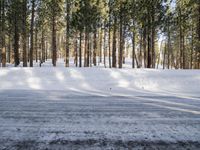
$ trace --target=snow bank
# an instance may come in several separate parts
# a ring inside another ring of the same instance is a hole
[[[110,95],[132,96],[153,94],[168,95],[185,96],[200,96],[200,70],[164,70],[142,69],[131,69],[127,68],[122,70],[118,69],[91,68],[69,68],[59,67],[55,68],[51,67],[41,67],[43,68],[36,67],[38,68],[10,68],[0,69],[0,90],[20,89],[27,90],[62,90],[66,92],[78,94],[92,94],[105,96]]]

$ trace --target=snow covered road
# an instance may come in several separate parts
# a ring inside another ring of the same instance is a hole
[[[157,149],[161,148],[170,149],[198,149],[200,146],[200,97],[181,98],[174,96],[160,96],[156,95],[142,96],[100,96],[89,94],[74,92],[57,91],[45,90],[0,90],[0,149],[18,149],[22,150],[29,149],[112,149],[146,149]]]

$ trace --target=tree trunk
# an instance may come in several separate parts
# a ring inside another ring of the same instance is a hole
[[[111,62],[111,11],[110,0],[109,1],[109,25],[108,38],[108,45],[109,57],[108,55],[109,59],[108,57],[109,61],[109,68],[111,68],[112,67]]]
[[[42,29],[42,36],[41,43],[42,57],[42,63],[46,62],[45,61],[45,40],[44,33],[44,29]]]
[[[1,40],[2,44],[2,67],[6,67],[6,50],[5,35],[5,0],[2,0],[2,42]]]
[[[188,68],[186,66],[186,62],[185,49],[185,36],[183,34],[183,69],[184,69]]]
[[[113,47],[112,52],[112,67],[115,68],[117,67],[116,62],[116,42],[117,44],[116,39],[117,25],[116,26],[117,22],[117,18],[118,17],[114,16],[114,23],[113,36],[113,44],[112,49]]]
[[[169,23],[168,24],[168,69],[170,69],[170,68],[171,62],[170,64],[171,58],[171,36],[170,32]]]
[[[27,67],[27,48],[26,50],[27,46],[26,43],[27,39],[26,26],[27,12],[27,0],[23,0],[23,22],[22,20],[23,24],[22,22],[23,27],[22,32],[23,32],[22,37],[23,51],[23,67]]]
[[[152,17],[151,21],[152,25],[151,26],[151,67],[154,68],[155,68],[155,63],[156,63],[155,59],[156,61],[155,46],[155,25],[156,27],[155,22],[155,12],[154,3],[152,6],[152,11],[151,9],[152,12],[151,19]]]
[[[151,68],[151,39],[149,34],[148,37],[148,55],[147,64],[147,68]]]
[[[164,56],[163,61],[163,69],[165,69],[166,57],[167,47],[165,42],[164,53],[164,54],[163,58]]]
[[[132,68],[135,68],[135,31],[133,31],[132,34],[133,34],[132,41]]]
[[[69,46],[70,42],[69,44],[70,29],[70,5],[69,0],[66,0],[66,7],[67,11],[66,9],[67,17],[66,15],[67,20],[66,29],[66,61],[64,62],[66,62],[65,66],[68,67],[69,67]]]
[[[87,44],[87,55],[86,53],[87,57],[87,65],[85,66],[89,67],[90,61],[90,34],[88,32],[88,37],[87,41],[88,39]]]
[[[78,49],[77,44],[78,46],[77,37],[77,33],[74,39],[74,46],[75,60],[75,66],[78,67]]]
[[[82,32],[80,30],[80,34],[79,45],[79,67],[82,67]]]
[[[198,7],[198,49],[200,50],[200,2],[199,0]],[[198,69],[200,69],[200,52],[199,50],[198,52],[198,56],[199,54],[198,58],[198,62],[199,66],[198,64]]]
[[[11,35],[12,37],[11,33],[11,29],[9,32],[8,43],[8,55],[7,60],[9,64],[11,61],[11,56],[12,46]]]
[[[56,37],[56,22],[55,17],[53,14],[52,21],[52,50],[53,56],[52,54],[53,59],[52,57],[53,65],[55,68],[56,66],[57,56],[57,52]]]
[[[31,20],[31,25],[30,34],[31,38],[30,36],[30,43],[31,41],[30,46],[30,67],[33,67],[33,48],[34,50],[33,43],[34,45],[33,41],[33,37],[34,25],[35,9],[35,0],[32,0],[32,5]]]
[[[192,24],[192,35],[191,39],[192,37],[191,46],[190,59],[190,69],[193,69],[193,60],[194,46],[194,27]]]
[[[88,51],[88,34],[86,29],[85,34],[85,45],[84,58],[84,67],[88,67],[88,59],[90,58],[87,57]]]
[[[180,34],[179,37],[180,35],[179,39],[180,37],[179,42],[180,56],[180,68],[183,69],[184,68],[183,61],[183,56],[184,58],[183,53],[183,37],[184,39],[183,34],[182,23],[182,19],[181,15],[182,17],[182,13],[179,7],[179,30]]]
[[[100,42],[99,45],[100,43],[99,52],[99,63],[103,62],[102,61],[102,27],[100,30],[100,34],[99,39],[100,37]]]
[[[97,64],[96,58],[97,46],[97,34],[95,29],[94,37],[94,41],[93,54],[93,63],[95,67]]]
[[[106,69],[106,58],[107,54],[106,41],[106,33],[107,35],[106,27],[104,27],[104,49],[103,47],[104,51],[104,66]]]
[[[15,26],[14,37],[14,55],[15,67],[16,67],[20,64],[19,55],[19,36],[18,23],[17,18],[18,20],[17,15],[16,13],[15,15],[14,22]]]
[[[140,49],[139,60],[139,68],[141,68],[143,66],[142,61],[142,43],[143,37],[141,32],[140,34],[140,47],[139,45]]]
[[[147,58],[146,45],[146,35],[147,37],[146,32],[146,27],[142,27],[144,28],[143,31],[143,45],[144,59],[144,68],[148,67],[147,66]]]
[[[123,24],[122,15],[120,12],[120,37],[119,50],[119,58],[118,62],[119,68],[122,68],[123,52]]]
[[[151,39],[151,47],[152,55],[151,58],[152,56],[151,61],[151,67],[154,68],[155,68],[156,61],[154,60],[156,60],[155,49],[155,28],[153,25],[152,30],[151,36],[152,34]]]
[[[38,32],[39,31],[35,30],[35,48],[34,46],[35,50],[35,59],[37,63],[38,61]]]
[[[2,58],[2,27],[1,29],[2,23],[2,1],[0,1],[0,66],[1,68]]]

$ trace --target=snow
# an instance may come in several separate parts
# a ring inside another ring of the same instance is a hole
[[[41,68],[38,67],[34,68],[6,68],[0,70],[0,90],[18,89],[21,90],[63,90],[66,92],[78,92],[95,94],[100,95],[111,95],[130,96],[155,94],[158,95],[168,95],[168,94],[181,97],[199,96],[200,90],[199,86],[200,84],[200,70],[165,70],[157,69],[159,70],[147,69],[133,69],[127,68],[120,70],[121,69],[98,68],[99,67],[87,68],[77,68],[73,67],[69,68],[64,68],[64,63],[61,59],[58,64],[58,68],[48,67],[50,62],[45,66]]]
[[[24,68],[20,67],[16,68],[11,67],[0,69],[0,149],[28,149],[28,147],[33,147],[33,149],[114,149],[127,149],[131,147],[135,147],[139,149],[148,147],[160,149],[164,148],[173,149],[183,148],[198,149],[200,145],[200,70],[174,70],[132,69],[128,66],[123,69],[115,69],[103,68],[102,66],[90,68],[78,68],[74,67],[64,68],[64,63],[60,59],[56,68],[50,67],[50,61],[46,63],[41,67],[29,68]]]

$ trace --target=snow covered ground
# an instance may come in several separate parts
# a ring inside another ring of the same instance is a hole
[[[127,67],[123,69],[106,69],[102,67],[92,68],[64,68],[63,60],[59,60],[57,68],[49,67],[50,63],[44,64],[42,68],[38,67],[34,68],[10,68],[0,69],[0,149],[85,149],[154,149],[200,149],[200,70],[160,70],[146,69],[134,70]]]

